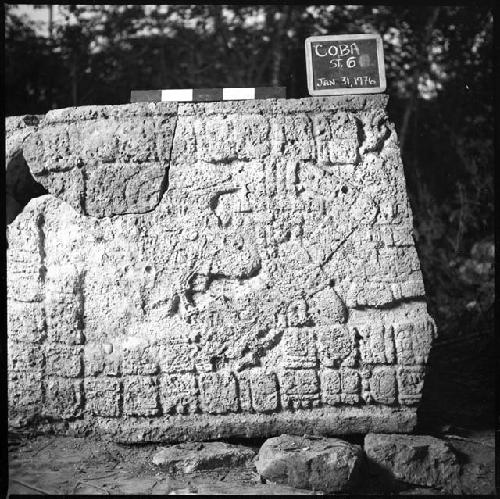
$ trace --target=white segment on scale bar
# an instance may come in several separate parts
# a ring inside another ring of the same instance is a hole
[[[255,88],[223,88],[223,100],[228,100],[249,99],[255,99]]]
[[[169,101],[193,101],[193,89],[170,89],[168,90],[162,90],[161,97],[162,102]]]

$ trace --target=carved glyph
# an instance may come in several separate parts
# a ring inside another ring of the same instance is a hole
[[[10,383],[10,419],[17,424],[33,424],[41,418],[66,421],[78,428],[99,428],[105,431],[129,431],[133,439],[179,439],[177,424],[185,426],[186,438],[243,432],[255,427],[257,433],[293,430],[299,418],[317,418],[324,432],[345,431],[341,418],[374,430],[384,417],[391,431],[408,431],[422,391],[425,367],[436,328],[426,309],[422,276],[412,237],[412,220],[394,128],[385,112],[386,96],[170,105],[163,104],[71,109],[51,112],[27,140],[25,156],[35,178],[47,188],[49,195],[31,201],[9,228],[8,270]],[[143,430],[146,421],[159,422],[155,430]],[[192,426],[206,416],[206,426]]]

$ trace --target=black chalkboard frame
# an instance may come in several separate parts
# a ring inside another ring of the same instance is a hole
[[[326,35],[309,37],[305,39],[305,53],[307,77],[307,83],[309,95],[313,96],[336,95],[366,94],[379,93],[386,91],[386,81],[384,61],[383,44],[380,34],[346,34],[344,35]],[[367,87],[345,88],[317,90],[314,89],[312,51],[312,42],[323,41],[323,42],[336,41],[346,41],[369,40],[374,38],[377,42],[377,58],[380,84],[376,87]]]

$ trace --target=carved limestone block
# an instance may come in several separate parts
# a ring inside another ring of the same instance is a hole
[[[42,415],[54,419],[70,419],[81,416],[83,409],[83,381],[68,378],[48,377],[45,383],[45,403],[43,408]]]
[[[201,397],[201,401],[204,411],[215,414],[224,414],[230,412],[238,412],[239,408],[236,379],[233,373],[229,372],[214,372],[212,373],[204,373],[199,376],[198,380]]]
[[[398,378],[398,399],[401,404],[408,405],[415,405],[419,403],[422,395],[423,385],[425,374],[425,367],[421,366],[411,366],[406,367],[399,367],[397,376]]]
[[[404,365],[423,364],[427,363],[428,356],[430,351],[431,344],[434,337],[434,323],[429,320],[416,322],[405,322],[394,324],[395,334],[396,348],[398,359],[398,363]]]
[[[359,345],[361,357],[361,362],[369,364],[393,364],[396,360],[392,326],[379,323],[380,324],[364,324],[356,328],[360,337],[360,341]]]
[[[341,384],[340,371],[336,370],[328,369],[324,369],[320,371],[321,397],[322,403],[330,405],[339,405],[341,402]]]
[[[86,378],[84,383],[86,402],[86,410],[92,414],[97,416],[112,417],[117,417],[121,416],[122,405],[121,404],[121,383],[115,378],[100,378]]]
[[[41,414],[43,405],[42,392],[43,394],[43,373],[31,370],[19,372],[9,369],[8,384],[9,423],[15,427],[22,427],[28,425]]]
[[[317,359],[315,339],[315,330],[311,328],[306,328],[290,327],[285,329],[283,337],[283,366],[289,369],[316,367]]]
[[[52,344],[48,343],[45,349],[45,373],[49,375],[73,378],[81,376],[83,369],[82,347],[78,346],[69,346],[58,344]]]
[[[347,404],[356,404],[360,402],[361,379],[360,373],[356,370],[349,368],[343,368],[340,370],[341,378],[341,401]]]
[[[435,325],[428,315],[421,269],[412,235],[412,218],[395,130],[386,113],[387,95],[193,103],[137,103],[121,106],[88,106],[51,111],[34,125],[11,118],[8,148],[27,161],[25,170],[49,192],[30,200],[9,224],[7,257],[9,425],[77,434],[107,433],[120,442],[170,442],[293,433],[309,427],[322,434],[413,431]]]
[[[8,366],[9,372],[16,372],[21,373],[23,372],[42,373],[45,362],[45,358],[43,350],[40,349],[39,345],[33,344],[25,344],[22,342],[18,342],[9,338],[7,344],[9,353],[8,362]]]
[[[84,359],[83,363],[85,376],[96,376],[100,374],[108,376],[117,376],[121,374],[122,370],[122,356],[119,351],[117,351],[106,349],[105,344],[96,343],[85,344],[83,351],[83,355]]]
[[[9,300],[7,304],[7,327],[10,337],[14,338],[18,341],[23,341],[29,343],[40,344],[46,337],[46,329],[45,308],[43,303],[37,302],[25,302]]]
[[[355,330],[344,325],[333,325],[331,326],[321,326],[316,329],[319,357],[321,365],[327,367],[340,367],[340,365],[348,365],[352,366],[356,363],[357,352],[355,334]]]
[[[160,386],[160,397],[162,409],[164,414],[192,414],[198,411],[198,397],[199,393],[196,378],[193,373],[186,373],[182,374],[167,374],[160,376],[159,382]]]
[[[397,387],[396,374],[394,368],[388,367],[376,366],[373,370],[369,383],[370,393],[373,400],[375,403],[390,405],[395,403],[396,399]]]
[[[128,376],[123,379],[123,412],[128,415],[143,416],[154,416],[160,413],[158,381],[156,377],[148,376]]]
[[[261,369],[251,370],[250,379],[250,384],[252,400],[252,408],[258,412],[272,412],[277,410],[279,404],[278,385],[277,378],[275,373],[269,373]]]
[[[309,408],[318,406],[320,402],[319,383],[318,374],[315,369],[301,369],[299,370],[283,370],[280,374],[281,402],[283,407],[296,409],[303,408]]]

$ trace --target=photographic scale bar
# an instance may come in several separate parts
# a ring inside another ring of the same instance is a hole
[[[286,87],[263,87],[235,88],[226,87],[222,88],[192,89],[147,90],[135,90],[131,91],[130,102],[203,102],[233,100],[246,100],[276,98],[286,98]]]

